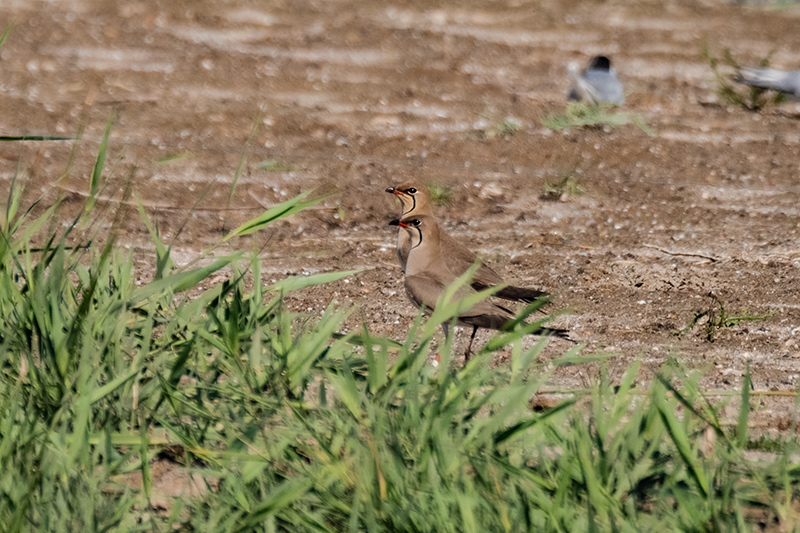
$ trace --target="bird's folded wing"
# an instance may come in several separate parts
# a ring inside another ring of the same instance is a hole
[[[417,306],[428,311],[433,311],[440,296],[446,288],[444,284],[431,277],[420,275],[405,276],[405,287],[408,298]]]
[[[476,254],[446,233],[442,232],[441,236],[443,260],[448,269],[457,276],[461,275],[474,265],[474,263],[479,260]],[[478,284],[485,286],[490,286],[499,284],[503,282],[502,278],[492,269],[480,261],[480,265],[473,276],[472,285]]]

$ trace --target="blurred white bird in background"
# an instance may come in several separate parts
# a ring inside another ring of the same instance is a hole
[[[576,63],[571,63],[566,67],[572,83],[568,95],[568,100],[583,101],[594,104],[603,103],[622,105],[625,99],[622,85],[617,78],[615,70],[611,66],[611,60],[605,56],[594,56],[582,71]]]

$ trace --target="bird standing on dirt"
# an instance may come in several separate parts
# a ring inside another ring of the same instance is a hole
[[[738,82],[757,87],[774,90],[788,95],[795,98],[800,98],[800,70],[787,71],[771,68],[749,67],[742,67],[736,79]]]
[[[479,266],[472,279],[471,284],[474,289],[479,290],[498,285],[504,284],[504,280],[492,269],[480,261],[476,254],[445,233],[440,231],[437,225],[437,232],[439,236],[443,262],[457,277],[468,271],[477,262]],[[398,186],[386,188],[386,192],[393,194],[400,202],[402,206],[402,212],[400,218],[412,216],[423,216],[433,218],[433,214],[429,192],[425,186],[417,183],[409,182]],[[514,286],[506,286],[494,295],[500,298],[528,303],[540,298],[546,298],[548,294],[540,290]],[[407,269],[407,259],[412,246],[409,234],[401,228],[398,235],[397,256],[405,273]]]
[[[429,313],[433,312],[440,298],[448,286],[459,277],[447,267],[443,257],[442,234],[434,218],[428,215],[408,215],[400,219],[392,221],[390,225],[397,225],[408,235],[410,243],[405,272],[404,284],[407,296],[416,306]],[[515,314],[511,311],[486,300],[482,300],[458,314],[458,324],[472,326],[473,330],[465,355],[468,361],[478,327],[500,330],[511,330],[515,323]],[[535,330],[530,334],[545,335],[554,335],[571,341],[566,330],[541,327]],[[476,292],[473,288],[464,286],[454,294],[451,301],[444,304],[457,301]],[[442,327],[447,337],[449,333],[448,324],[443,323]]]
[[[620,105],[624,104],[625,98],[622,85],[617,78],[615,70],[611,66],[610,59],[605,56],[595,56],[588,63],[584,69],[579,71],[579,67],[574,63],[570,63],[567,68],[572,83],[568,95],[568,100],[583,101],[593,104],[606,103]]]

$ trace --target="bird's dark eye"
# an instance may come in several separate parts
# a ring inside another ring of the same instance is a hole
[[[414,219],[412,222],[412,223],[415,227],[419,227],[421,225],[421,221],[418,219]]]
[[[407,192],[411,194],[415,194],[417,191],[417,189],[412,187],[408,189],[407,188]]]

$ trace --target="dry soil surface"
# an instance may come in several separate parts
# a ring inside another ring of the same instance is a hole
[[[61,191],[76,207],[86,193],[94,155],[108,117],[115,116],[106,175],[113,181],[102,193],[108,205],[119,205],[126,175],[167,239],[175,238],[176,259],[185,263],[231,228],[273,204],[316,186],[335,193],[323,203],[235,246],[260,249],[265,266],[264,284],[288,275],[364,268],[350,279],[291,296],[292,307],[318,313],[332,302],[359,306],[348,326],[366,321],[374,332],[402,340],[417,311],[406,301],[394,253],[395,229],[386,226],[399,207],[384,188],[410,179],[452,187],[452,202],[437,211],[448,231],[480,252],[497,271],[518,283],[556,292],[551,310],[566,309],[553,323],[570,329],[588,353],[602,350],[618,354],[609,364],[615,376],[635,358],[643,358],[642,388],[669,356],[706,371],[707,389],[738,390],[748,361],[756,390],[795,392],[800,374],[800,244],[798,107],[791,103],[755,114],[724,103],[716,95],[717,82],[702,55],[704,44],[718,57],[728,47],[743,64],[755,64],[771,52],[774,67],[795,68],[800,62],[800,9],[773,10],[712,0],[604,1],[391,1],[3,0],[0,20],[15,24],[0,53],[0,135],[73,135],[85,127],[71,174],[63,180],[74,142],[0,142],[0,171],[6,190],[19,160],[31,200],[43,194],[46,204]],[[542,126],[542,116],[563,111],[568,84],[565,65],[600,53],[610,55],[627,90],[625,111],[637,114],[656,132],[651,137],[634,125],[556,132]],[[676,336],[700,312],[717,309],[719,300],[729,314],[770,314],[767,318],[722,329],[711,343],[701,326]],[[756,423],[773,432],[788,429],[795,399],[775,394],[757,397]],[[131,210],[120,239],[135,250],[146,280],[153,249],[139,216]],[[596,365],[558,369],[552,387],[582,387],[597,371]],[[585,193],[552,201],[542,199],[545,184],[573,174]],[[542,357],[556,357],[570,346],[554,340]],[[231,188],[242,153],[246,161],[231,198]],[[502,135],[508,122],[522,125],[515,134]]]

